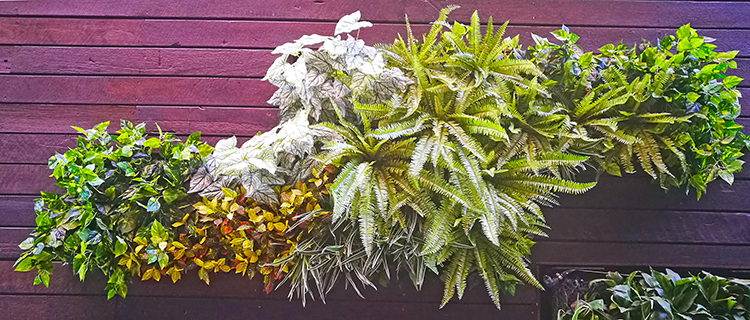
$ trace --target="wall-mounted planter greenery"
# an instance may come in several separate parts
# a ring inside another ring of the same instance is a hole
[[[476,12],[468,25],[446,22],[452,8],[444,9],[430,31],[419,40],[410,30],[391,45],[369,47],[351,33],[372,24],[359,20],[359,11],[340,20],[333,36],[309,35],[275,49],[280,56],[269,69],[265,79],[279,88],[268,102],[279,107],[282,124],[237,147],[234,137],[209,147],[194,133],[182,144],[166,133],[147,139],[142,126],[123,121],[116,135],[106,133],[107,123],[82,132],[76,148],[50,158],[49,166],[63,194],[44,193],[36,203],[37,227],[21,247],[26,251],[16,262],[17,271],[38,270],[35,283],[48,284],[53,261],[68,262],[83,281],[89,271],[101,270],[109,277],[108,296],[127,295],[127,284],[134,276],[146,280],[168,276],[175,282],[190,269],[208,284],[211,273],[263,274],[268,292],[281,283],[290,285],[290,297],[324,296],[339,281],[357,288],[392,278],[392,272],[406,272],[419,289],[427,272],[439,273],[445,283],[443,305],[464,291],[467,277],[479,275],[498,308],[500,291],[512,292],[519,282],[540,286],[527,267],[533,236],[543,236],[545,225],[541,207],[555,205],[556,193],[583,193],[596,183],[575,181],[575,174],[589,167],[617,176],[641,168],[665,188],[681,188],[700,197],[708,183],[719,177],[731,184],[743,163],[740,159],[749,141],[734,121],[739,114],[738,77],[724,76],[737,52],[716,53],[710,39],[698,36],[688,24],[655,44],[603,46],[598,54],[580,51],[578,37],[565,27],[553,33],[555,43],[534,34],[534,45],[524,50],[516,38],[504,38],[505,24],[496,29],[490,20],[483,34]]]

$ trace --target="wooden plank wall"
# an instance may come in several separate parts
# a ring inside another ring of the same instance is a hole
[[[351,290],[336,292],[327,303],[313,302],[303,309],[299,302],[287,302],[284,294],[262,295],[259,283],[230,276],[213,278],[211,287],[202,286],[193,273],[177,284],[147,282],[132,284],[128,299],[105,300],[102,277],[79,283],[65,266],[58,266],[49,289],[31,286],[32,275],[12,272],[11,264],[19,252],[16,246],[35,225],[31,201],[39,190],[55,190],[44,165],[53,152],[73,145],[72,125],[89,128],[100,121],[125,119],[160,123],[161,127],[182,135],[201,130],[210,142],[233,134],[245,139],[276,124],[277,111],[265,103],[274,88],[260,79],[272,61],[271,48],[309,33],[332,34],[337,17],[359,10],[375,27],[364,29],[359,36],[371,43],[391,41],[402,29],[405,12],[421,33],[440,8],[457,1],[431,0],[385,0],[363,1],[329,0],[212,0],[36,0],[28,1],[0,1],[0,308],[3,319],[145,319],[169,318],[194,319],[443,319],[490,318],[514,320],[539,319],[538,291],[524,287],[513,297],[505,297],[502,311],[495,310],[478,283],[462,301],[437,310],[441,288],[434,278],[421,293],[415,293],[406,280],[376,292],[367,292],[367,300],[358,299]],[[594,190],[582,196],[562,196],[562,207],[546,211],[551,233],[533,249],[533,260],[540,266],[661,266],[707,268],[750,269],[750,171],[743,173],[731,187],[716,181],[701,202],[675,191],[665,194],[643,177],[603,178]],[[491,14],[498,21],[511,20],[508,34],[521,34],[522,43],[530,44],[529,33],[546,34],[563,23],[582,36],[580,43],[588,50],[619,40],[633,43],[643,37],[653,40],[688,22],[702,34],[716,38],[720,50],[741,50],[736,75],[750,80],[750,1],[637,1],[517,0],[495,1],[465,0],[452,17],[465,21],[476,8],[484,19]],[[747,80],[741,92],[750,97]]]

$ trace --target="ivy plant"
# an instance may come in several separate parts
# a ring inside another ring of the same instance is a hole
[[[724,74],[729,69],[736,68],[736,62],[732,61],[738,51],[714,52],[713,39],[699,36],[689,25],[684,25],[673,35],[667,35],[656,44],[644,41],[636,47],[608,44],[599,49],[600,53],[584,52],[576,44],[579,37],[566,28],[551,33],[561,44],[553,44],[545,38],[533,35],[535,46],[529,48],[526,55],[539,66],[549,78],[547,82],[552,102],[566,113],[576,136],[567,139],[572,152],[590,155],[597,164],[608,173],[619,176],[622,171],[634,173],[633,159],[637,159],[644,171],[659,181],[663,188],[677,187],[696,191],[698,198],[704,193],[706,184],[719,177],[731,184],[744,162],[739,159],[750,140],[740,132],[741,126],[734,121],[739,115],[739,92],[736,87],[742,79]]]
[[[121,128],[115,136],[107,133],[108,121],[88,130],[74,127],[80,134],[76,147],[61,154],[57,153],[49,159],[48,167],[63,193],[43,192],[35,204],[37,226],[29,237],[19,246],[25,251],[16,262],[16,271],[29,271],[36,268],[38,273],[34,283],[48,286],[54,260],[71,265],[74,273],[83,280],[90,271],[102,271],[108,278],[108,298],[118,294],[124,297],[127,291],[126,285],[133,273],[118,263],[119,258],[135,247],[134,240],[140,230],[149,226],[155,236],[166,240],[166,233],[159,226],[170,225],[174,217],[182,217],[185,213],[184,207],[191,204],[185,187],[191,175],[201,164],[201,159],[212,151],[211,147],[201,142],[199,133],[190,134],[185,143],[179,143],[175,136],[160,131],[159,136],[150,138],[145,135],[145,124],[134,125],[128,121],[121,121]]]
[[[652,319],[730,319],[735,320],[750,319],[750,288],[747,280],[730,279],[717,276],[704,272],[698,275],[684,277],[668,269],[664,273],[652,270],[648,272],[634,272],[626,276],[613,272],[608,273],[606,277],[591,281],[592,289],[576,302],[571,310],[558,310],[558,320]]]

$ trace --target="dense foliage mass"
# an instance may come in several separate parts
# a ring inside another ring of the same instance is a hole
[[[735,320],[750,319],[750,286],[748,280],[728,279],[713,275],[705,272],[697,276],[683,277],[667,268],[666,273],[657,272],[653,270],[649,273],[643,272],[634,272],[626,277],[614,272],[608,273],[607,277],[591,281],[591,290],[575,303],[571,310],[559,310],[557,320],[595,320],[618,319],[690,319],[694,320],[711,319],[730,319]]]
[[[99,269],[110,276],[110,295],[125,294],[125,284],[132,276],[159,280],[163,274],[177,281],[186,270],[197,269],[199,277],[209,283],[209,273],[234,271],[245,275],[263,274],[267,291],[286,282],[292,296],[323,298],[336,283],[345,282],[357,291],[405,271],[418,289],[429,272],[439,275],[445,283],[443,306],[455,295],[462,296],[469,278],[479,277],[498,308],[500,292],[512,292],[519,282],[540,286],[527,266],[534,236],[544,236],[545,222],[541,207],[555,205],[558,193],[582,194],[596,183],[576,181],[575,174],[590,167],[615,175],[634,172],[636,162],[664,188],[676,187],[702,194],[707,183],[719,177],[732,184],[748,141],[734,120],[739,114],[739,78],[724,76],[736,52],[716,53],[710,42],[686,25],[654,46],[644,42],[638,47],[606,45],[597,54],[584,52],[575,44],[579,37],[564,28],[553,33],[560,45],[534,34],[535,45],[524,50],[516,38],[505,37],[506,22],[497,29],[490,20],[483,29],[476,11],[467,25],[446,20],[453,7],[444,9],[427,34],[418,40],[407,25],[407,34],[388,45],[370,47],[349,33],[372,24],[359,20],[359,11],[340,20],[333,36],[308,35],[273,50],[279,55],[264,78],[278,88],[268,102],[280,108],[281,124],[237,147],[235,138],[219,141],[213,151],[192,135],[185,144],[172,144],[170,135],[144,140],[142,126],[123,125],[115,151],[107,148],[111,137],[101,127],[85,132],[77,148],[52,158],[50,167],[66,195],[43,194],[37,206],[39,228],[21,247],[28,250],[18,261],[18,270],[39,269],[39,282],[47,283],[52,259],[70,263],[82,279],[87,269]]]

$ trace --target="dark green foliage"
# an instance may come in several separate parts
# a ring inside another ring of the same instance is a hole
[[[698,36],[688,24],[677,30],[676,36],[668,35],[654,45],[644,41],[635,48],[622,45],[605,45],[599,49],[600,54],[585,53],[575,44],[579,37],[565,28],[552,33],[561,45],[553,44],[539,36],[534,36],[535,46],[528,49],[527,56],[538,65],[549,78],[547,90],[551,93],[551,101],[565,111],[573,128],[570,151],[589,155],[608,173],[619,176],[622,170],[630,173],[634,171],[633,158],[637,158],[644,170],[655,179],[659,179],[663,188],[677,187],[694,189],[699,197],[704,193],[706,184],[719,177],[732,184],[734,174],[742,168],[743,161],[739,160],[749,140],[739,131],[742,127],[733,120],[741,113],[738,98],[741,94],[734,88],[742,79],[724,74],[729,68],[736,68],[736,62],[732,61],[737,52],[714,52],[713,39]]]
[[[735,320],[750,319],[750,289],[748,280],[727,279],[704,272],[697,276],[683,277],[668,269],[665,274],[653,270],[649,273],[643,272],[634,272],[626,277],[614,272],[609,273],[605,278],[592,281],[590,291],[581,299],[576,302],[573,310],[559,310],[557,320],[610,320],[621,319],[644,320],[650,319],[701,320],[718,319]]]
[[[186,201],[185,185],[193,171],[201,165],[201,159],[212,151],[211,147],[199,141],[200,133],[191,134],[186,143],[179,143],[173,135],[161,132],[158,137],[146,138],[144,124],[134,125],[128,121],[122,121],[116,136],[106,132],[108,121],[88,130],[76,128],[81,134],[77,141],[77,147],[51,157],[48,166],[52,171],[58,187],[65,191],[61,194],[42,192],[41,198],[36,200],[37,226],[29,237],[19,246],[25,251],[16,262],[16,271],[39,270],[35,284],[42,283],[47,286],[52,268],[52,261],[61,261],[72,265],[74,273],[84,280],[87,272],[100,270],[109,278],[107,288],[109,298],[117,294],[125,296],[127,289],[126,284],[131,276],[126,267],[118,265],[118,257],[133,249],[133,239],[139,229],[149,229],[150,224],[171,226],[173,220],[180,220],[185,213],[183,208],[193,203]]]

